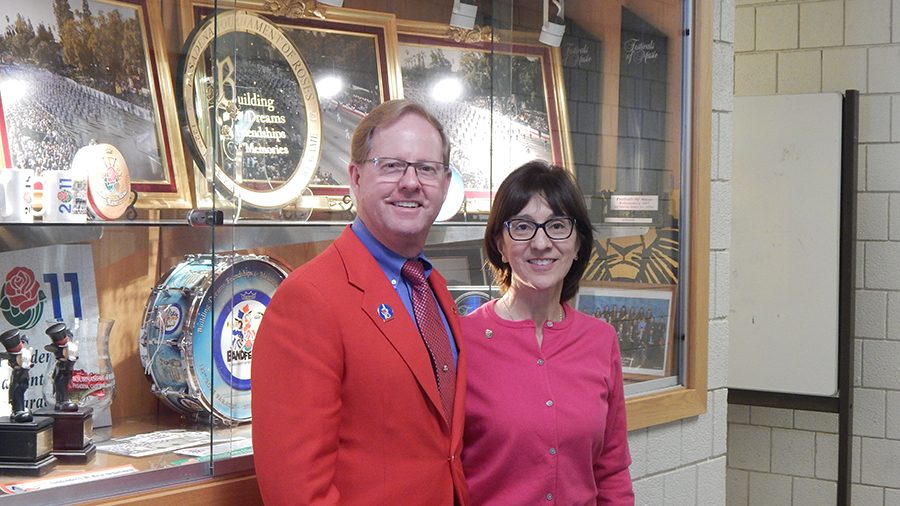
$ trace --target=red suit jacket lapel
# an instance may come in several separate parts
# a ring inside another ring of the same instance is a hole
[[[363,292],[363,301],[361,309],[401,356],[438,413],[442,412],[443,408],[429,357],[423,341],[414,322],[396,292],[386,280],[380,267],[365,247],[348,227],[335,241],[334,244],[344,261],[350,283]],[[385,303],[393,309],[393,317],[385,319],[380,316],[379,309]],[[458,337],[458,327],[455,316],[451,325],[454,335]],[[448,320],[452,313],[447,312]]]

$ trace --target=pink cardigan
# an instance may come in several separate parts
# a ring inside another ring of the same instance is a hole
[[[462,333],[468,355],[466,418],[462,461],[473,505],[548,504],[573,505],[633,505],[634,497],[629,471],[630,457],[628,448],[621,362],[616,334],[610,325],[565,306],[565,320],[544,328],[542,347],[538,347],[532,321],[509,321],[499,318],[494,310],[495,301],[490,301],[462,320]]]

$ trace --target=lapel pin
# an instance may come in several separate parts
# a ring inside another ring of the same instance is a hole
[[[392,308],[386,304],[382,303],[378,308],[377,312],[381,319],[386,322],[392,319],[394,315]]]
[[[486,338],[491,339],[493,335],[493,331],[490,329],[486,329],[484,335]]]

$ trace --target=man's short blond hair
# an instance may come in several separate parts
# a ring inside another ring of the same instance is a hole
[[[427,120],[438,132],[441,138],[444,164],[449,164],[450,148],[450,143],[443,126],[438,119],[431,114],[425,107],[418,103],[407,99],[396,99],[387,101],[377,106],[359,122],[351,139],[351,158],[355,163],[360,163],[369,158],[369,153],[371,149],[371,140],[377,128],[381,125],[391,123],[406,114],[416,114]]]

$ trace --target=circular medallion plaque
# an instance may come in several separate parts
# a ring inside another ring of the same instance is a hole
[[[208,17],[191,35],[180,67],[179,110],[196,163],[213,182],[216,190],[247,205],[260,209],[280,208],[297,199],[310,181],[318,166],[321,148],[322,123],[318,98],[313,78],[298,49],[280,28],[260,16],[242,10],[231,10]]]

